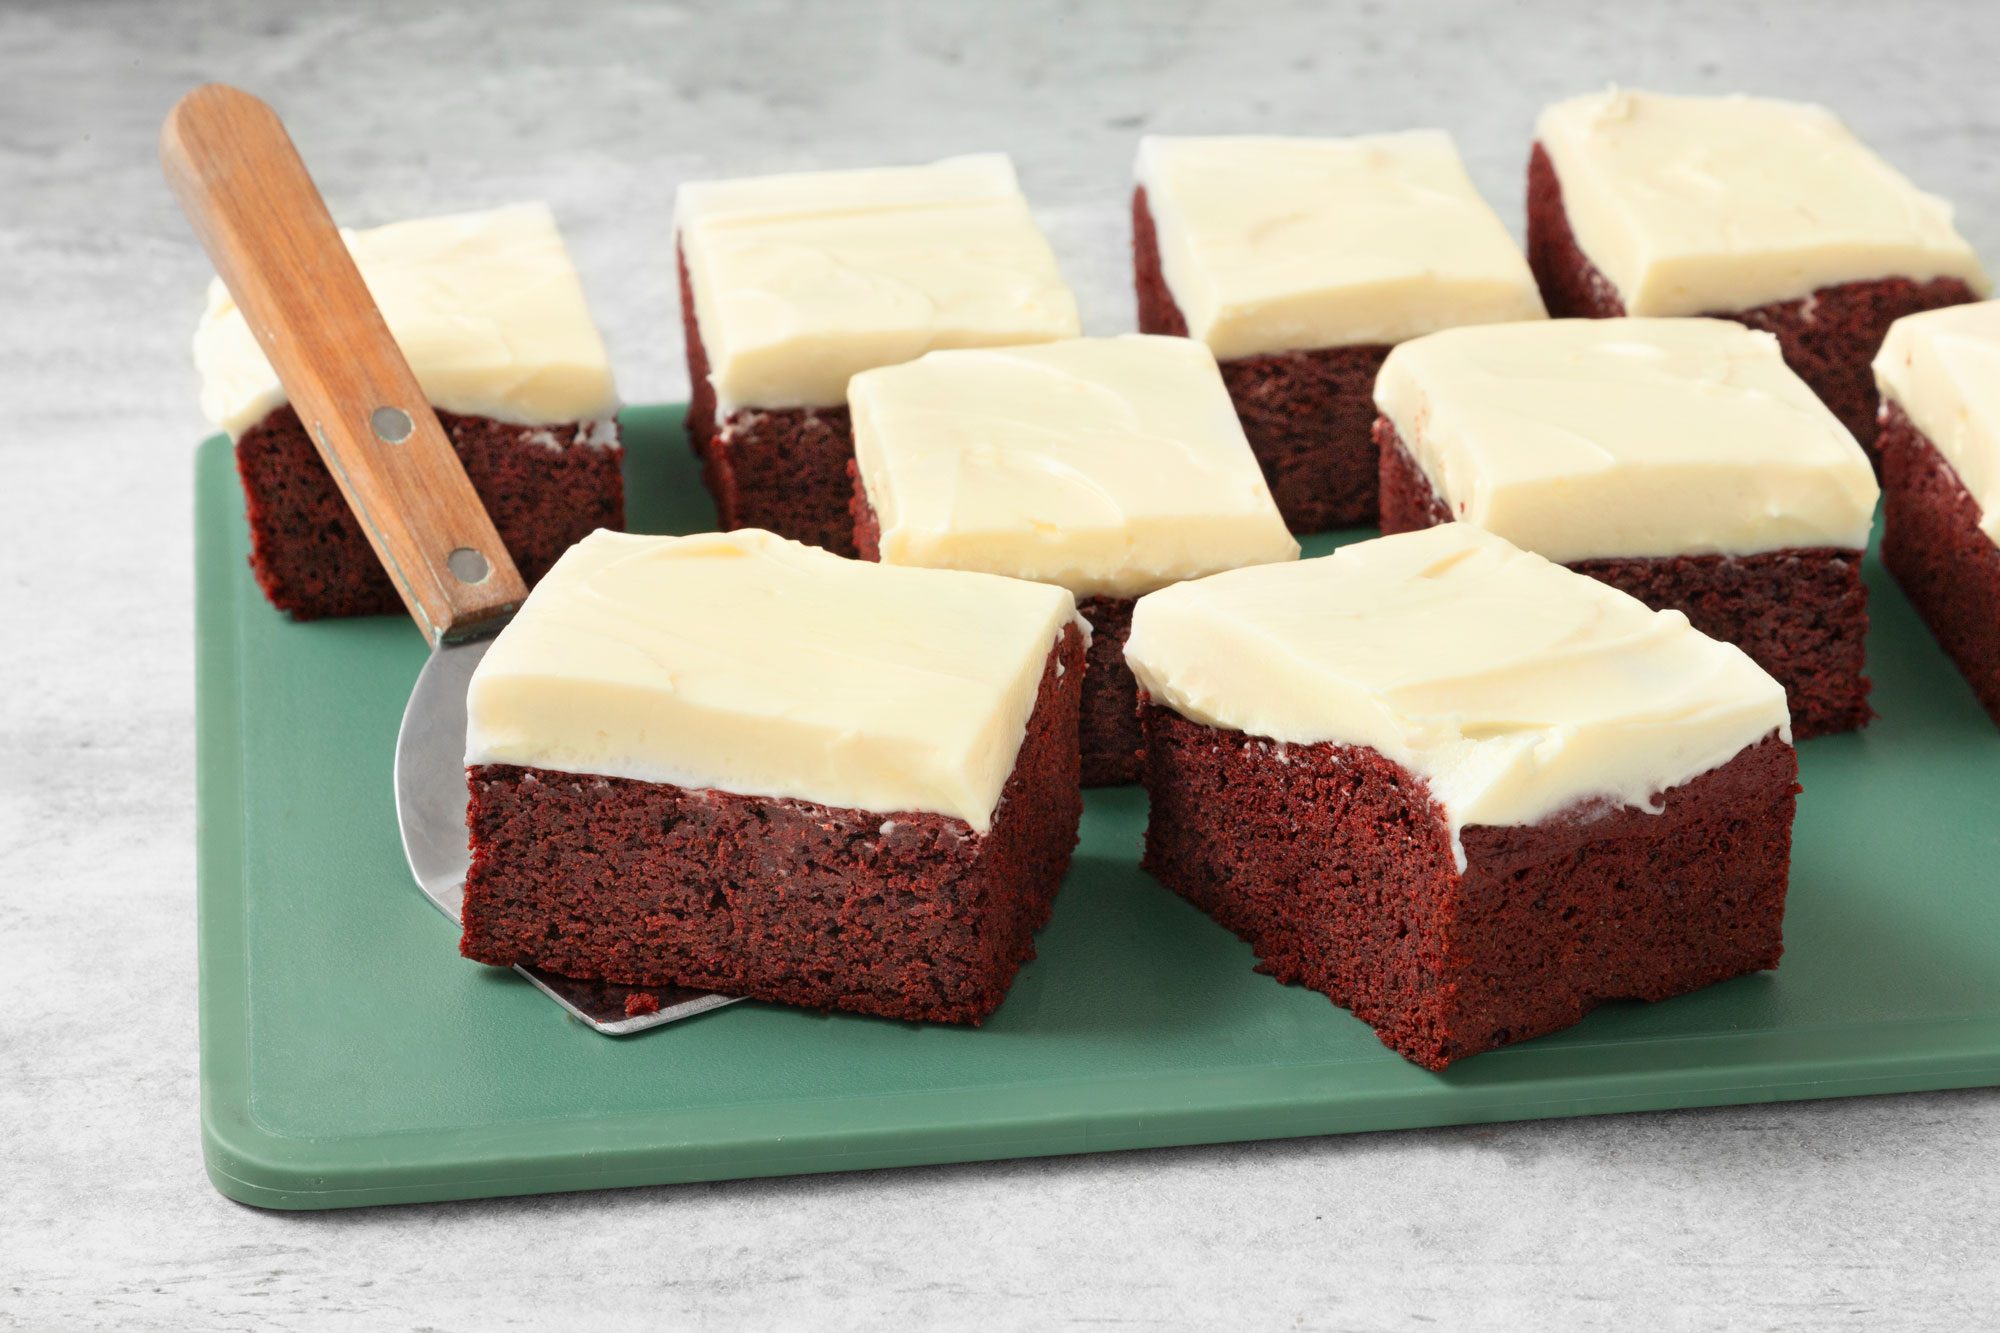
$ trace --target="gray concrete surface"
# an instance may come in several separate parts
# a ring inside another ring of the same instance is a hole
[[[1993,1326],[2000,1297],[2000,1093],[1968,1092],[308,1216],[263,1215],[222,1200],[202,1177],[197,1137],[189,526],[191,446],[202,434],[186,350],[206,269],[159,181],[152,146],[159,118],[180,90],[215,77],[263,91],[284,111],[340,216],[359,223],[538,196],[554,201],[578,255],[630,400],[674,399],[684,391],[666,245],[673,187],[692,175],[901,160],[994,146],[1013,152],[1097,332],[1128,328],[1122,208],[1134,138],[1142,130],[1354,131],[1439,123],[1458,135],[1478,184],[1513,218],[1532,112],[1545,100],[1612,80],[1690,90],[1751,89],[1828,101],[1919,182],[1956,196],[1968,234],[2000,259],[2000,24],[1990,3],[1415,5],[1072,4],[713,6],[350,3],[315,14],[274,5],[8,4],[0,13],[0,934],[0,1326],[25,1328],[992,1326],[1770,1328]]]

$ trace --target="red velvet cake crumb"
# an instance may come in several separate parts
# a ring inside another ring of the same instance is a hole
[[[284,404],[236,440],[235,459],[244,490],[252,546],[249,564],[271,604],[298,620],[401,612],[403,603],[293,409]],[[439,411],[436,415],[523,578],[532,586],[566,549],[594,529],[624,527],[623,448],[576,442],[577,425],[524,426]]]
[[[1566,567],[1626,592],[1656,610],[1680,610],[1702,633],[1737,645],[1786,688],[1795,741],[1858,728],[1873,718],[1865,669],[1868,594],[1860,573],[1860,552],[1836,548],[1789,548],[1745,556],[1713,554],[1591,559],[1568,562]],[[1381,527],[1385,534],[1412,531],[1455,519],[1389,421],[1381,417],[1374,426],[1381,459]]]
[[[1879,440],[1884,494],[1883,561],[1996,725],[2000,727],[2000,548],[1981,528],[1980,507],[1944,456],[1895,403],[1884,406]]]
[[[1220,362],[1220,370],[1250,444],[1287,526],[1297,534],[1372,523],[1376,507],[1376,463],[1369,433],[1375,414],[1371,393],[1375,377],[1391,348],[1369,345],[1281,352]],[[1140,333],[1186,337],[1187,322],[1167,287],[1160,264],[1155,228],[1142,187],[1132,199],[1134,265]]]
[[[1918,282],[1900,276],[1823,287],[1807,297],[1740,310],[1712,312],[1712,317],[1729,319],[1777,336],[1786,361],[1880,464],[1875,445],[1878,397],[1870,363],[1893,322],[1907,314],[1974,301],[1977,295],[1960,279],[1944,278]],[[1538,142],[1531,151],[1527,194],[1527,257],[1551,317],[1618,317],[1627,313],[1615,287],[1581,250],[1567,220],[1559,179],[1545,150]]]
[[[1320,991],[1375,1029],[1385,1046],[1436,1071],[1470,1055],[1568,1027],[1605,1000],[1660,1000],[1779,963],[1797,769],[1794,750],[1773,735],[1662,795],[1660,813],[1586,805],[1524,827],[1472,826],[1461,831],[1467,868],[1456,870],[1447,819],[1422,780],[1372,749],[1324,744],[1293,746],[1199,724],[1148,702],[1142,704],[1150,814],[1143,865],[1156,879],[1250,943],[1270,976]]]
[[[1139,686],[1123,656],[1135,605],[1134,598],[1099,597],[1080,600],[1078,610],[1093,628],[1082,697],[1080,738],[1083,786],[1119,785],[1138,781],[1142,771],[1143,737],[1137,713]]]
[[[1032,934],[1045,923],[1076,842],[1081,809],[1076,735],[1084,660],[1082,634],[1071,626],[1050,653],[1020,751],[986,834],[949,815],[889,814],[624,779],[493,764],[470,769],[472,863],[466,884],[462,953],[493,965],[531,964],[559,974],[639,986],[680,986],[791,1004],[917,1020],[978,1024],[1001,1003],[1018,968],[1033,957]]]
[[[661,1007],[658,995],[648,991],[635,991],[627,995],[624,1004],[624,1012],[628,1018],[644,1016],[658,1013]]]

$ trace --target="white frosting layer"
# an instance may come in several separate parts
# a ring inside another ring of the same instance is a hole
[[[606,348],[589,314],[581,284],[547,206],[525,203],[489,211],[425,219],[342,233],[368,288],[433,408],[522,425],[563,424],[609,420],[620,408]],[[288,398],[239,309],[219,279],[210,284],[208,305],[194,338],[194,357],[202,378],[202,407],[213,423],[237,438]]]
[[[1526,825],[1587,801],[1656,810],[1659,794],[1721,764],[1775,730],[1790,739],[1784,689],[1737,648],[1702,636],[1679,612],[1655,612],[1622,592],[1523,551],[1471,525],[1456,523],[1350,545],[1322,558],[1227,572],[1156,592],[1138,602],[1125,656],[1150,698],[1197,722],[1288,743],[1369,746],[1423,778],[1456,832],[1468,825]]]
[[[1982,531],[2000,544],[2000,301],[1988,301],[1910,315],[1894,322],[1872,367],[1883,398],[1898,405],[1944,457],[1980,509]]]
[[[1561,184],[1564,211],[1581,250],[1619,292],[1628,315],[1678,315],[1731,312],[1807,296],[1821,287],[1893,277],[1962,279],[1983,294],[1987,278],[1969,245],[1954,229],[1950,204],[1918,189],[1860,142],[1831,112],[1819,106],[1743,96],[1680,97],[1614,89],[1553,104],[1538,119],[1538,137]]]
[[[844,402],[849,378],[862,370],[908,361],[932,349],[1033,343],[1075,336],[1081,331],[1076,304],[1030,214],[1007,156],[989,154],[952,158],[927,166],[801,174],[685,184],[677,196],[678,235],[719,411],[833,406]]]
[[[1016,761],[1051,647],[1076,614],[1073,598],[1060,588],[980,574],[894,568],[846,559],[751,528],[727,534],[656,538],[598,530],[564,554],[488,650],[469,687],[467,763],[522,765],[892,813],[917,812],[954,816],[985,833]]]
[[[1555,561],[1567,562],[1598,557],[1757,553],[1791,547],[1865,548],[1879,491],[1869,461],[1853,437],[1784,361],[1776,337],[1729,321],[1690,318],[1543,321],[1450,330],[1401,345],[1390,354],[1376,382],[1375,401],[1452,514]]]
[[[1544,307],[1520,249],[1470,183],[1451,139],[1441,131],[1425,130],[1348,139],[1241,137],[1142,139],[1136,171],[1158,236],[1162,275],[1193,336],[1224,360],[1291,350],[1392,343],[1453,325],[1538,318]]]
[[[1295,559],[1299,550],[1275,507],[1211,353],[1191,339],[1135,336],[1057,342],[1025,348],[944,351],[854,377],[849,389],[859,473],[880,525],[884,563],[985,571],[1063,585],[1078,596],[1134,596],[1188,578],[1248,564]]]

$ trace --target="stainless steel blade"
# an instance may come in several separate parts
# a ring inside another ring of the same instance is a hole
[[[466,698],[471,676],[492,640],[483,638],[439,647],[423,667],[405,709],[397,741],[394,786],[403,847],[413,875],[426,897],[454,924],[461,921],[464,884],[470,863],[466,818],[469,798],[464,763],[467,719]],[[632,987],[567,978],[528,967],[514,969],[579,1019],[605,1035],[627,1035],[736,1002],[736,997],[671,987]],[[659,1012],[627,1017],[626,997],[641,989],[658,997]]]

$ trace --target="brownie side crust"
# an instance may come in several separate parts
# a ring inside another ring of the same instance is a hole
[[[1247,437],[1287,526],[1297,534],[1372,523],[1376,505],[1376,470],[1368,433],[1375,413],[1372,397],[1374,378],[1391,349],[1381,344],[1266,354],[1221,362],[1220,370]],[[1160,264],[1156,232],[1143,188],[1136,190],[1132,202],[1134,264],[1139,332],[1184,337],[1188,334],[1186,319],[1167,288]]]
[[[532,964],[560,974],[637,986],[682,986],[799,1005],[916,1020],[978,1024],[1000,1004],[1020,966],[1033,957],[1032,934],[1045,923],[1077,839],[1081,807],[1076,736],[1084,657],[1081,632],[1070,626],[1051,650],[1022,747],[989,831],[982,837],[962,820],[936,814],[875,812],[503,765],[470,769],[472,864],[467,880],[461,953],[490,965]]]
[[[1655,609],[1680,609],[1702,633],[1737,645],[1785,688],[1795,739],[1804,740],[1865,727],[1875,716],[1868,702],[1871,684],[1864,673],[1868,597],[1861,576],[1861,551],[1834,548],[1792,548],[1744,556],[1686,555],[1656,559],[1634,558],[1583,560],[1567,567],[1624,591]]]
[[[235,460],[244,491],[251,538],[250,566],[270,603],[296,620],[397,613],[404,604],[291,405],[276,408],[235,442]],[[598,527],[624,528],[623,449],[578,442],[576,425],[523,426],[438,410],[436,416],[523,578],[532,586],[567,548]]]
[[[1080,707],[1081,782],[1086,787],[1120,785],[1140,780],[1142,739],[1137,712],[1138,685],[1123,657],[1135,598],[1096,597],[1079,600],[1078,610],[1092,628]],[[880,560],[880,524],[853,462],[849,462],[850,508],[855,546],[860,559]]]
[[[1142,866],[1163,884],[1248,942],[1270,976],[1320,991],[1373,1027],[1385,1045],[1419,1065],[1438,1071],[1467,1056],[1570,1026],[1607,999],[1665,999],[1779,962],[1797,772],[1795,751],[1773,736],[1663,795],[1661,813],[1585,806],[1519,829],[1473,826],[1461,831],[1467,869],[1455,870],[1447,819],[1422,780],[1372,749],[1324,744],[1290,746],[1193,722],[1145,701],[1146,785],[1152,802]]]
[[[716,427],[716,401],[704,344],[700,335],[690,277],[683,248],[676,238],[676,261],[683,320],[684,346],[689,378],[689,400],[683,423],[693,454],[705,463],[709,441]]]
[[[1384,535],[1394,535],[1424,529],[1455,520],[1457,516],[1437,492],[1404,445],[1394,424],[1387,417],[1378,417],[1372,428],[1372,436],[1378,451],[1379,481],[1379,525]]]
[[[1702,633],[1737,645],[1785,687],[1796,740],[1860,728],[1873,718],[1865,669],[1867,598],[1859,550],[1796,547],[1749,555],[1700,554],[1644,558],[1602,558],[1568,562],[1566,567],[1624,591],[1656,610],[1680,610]],[[1382,528],[1386,535],[1434,526],[1455,518],[1386,417],[1374,428],[1381,453]]]
[[[1139,781],[1142,772],[1143,736],[1137,711],[1139,687],[1124,656],[1136,599],[1123,597],[1095,597],[1079,600],[1078,609],[1092,629],[1081,707],[1080,740],[1083,785],[1092,787],[1120,785]]]
[[[2000,548],[1980,529],[1981,509],[1948,461],[1895,403],[1885,404],[1878,440],[1883,467],[1884,523],[1881,558],[1996,725],[2000,727]]]
[[[790,409],[739,408],[720,419],[684,256],[677,249],[685,341],[690,381],[690,400],[685,421],[691,447],[702,464],[703,483],[715,502],[722,530],[757,527],[846,556],[855,555],[848,506],[847,466],[853,456],[851,417],[846,405]]]
[[[846,500],[846,467],[852,456],[850,411],[843,407],[765,411],[747,408],[727,415],[710,441],[703,474],[724,531],[754,526],[846,556],[855,555]]]
[[[1978,299],[1961,279],[1943,278],[1917,282],[1901,276],[1824,287],[1804,298],[1733,311],[1712,312],[1712,317],[1729,319],[1776,335],[1786,361],[1874,457],[1878,397],[1870,363],[1893,322],[1906,315]],[[1613,285],[1580,250],[1564,211],[1559,180],[1543,147],[1537,142],[1529,159],[1527,256],[1551,317],[1615,317],[1627,313]]]
[[[1616,287],[1582,252],[1567,219],[1560,183],[1546,150],[1536,141],[1531,150],[1527,181],[1525,253],[1550,318],[1612,318],[1627,313]]]

